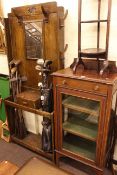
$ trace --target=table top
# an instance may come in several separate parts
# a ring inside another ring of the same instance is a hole
[[[54,77],[62,77],[75,79],[80,80],[100,83],[104,84],[108,84],[112,85],[116,83],[117,83],[117,73],[111,73],[107,76],[105,77],[101,76],[96,72],[98,71],[92,70],[86,70],[79,72],[75,74],[73,73],[72,69],[70,69],[69,67],[58,71],[51,74]]]

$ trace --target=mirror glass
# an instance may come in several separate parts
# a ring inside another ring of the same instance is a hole
[[[33,21],[35,22],[29,22],[25,23],[25,34],[26,42],[25,40],[26,44],[26,58],[29,59],[38,59],[44,57],[42,56],[43,52],[42,39],[42,32],[43,22],[41,21],[35,21],[37,22]]]

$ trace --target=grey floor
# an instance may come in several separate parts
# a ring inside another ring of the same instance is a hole
[[[26,161],[32,157],[36,157],[35,156],[39,158],[39,159],[43,159],[47,161],[50,161],[29,150],[24,148],[24,147],[17,145],[19,144],[12,143],[8,143],[1,139],[0,140],[0,161],[2,161],[6,160],[11,162],[15,164],[19,167],[21,167]],[[74,175],[94,175],[94,173],[88,169],[86,169],[83,165],[76,162],[72,160],[67,159],[60,161],[60,168],[64,169],[65,170],[72,173]],[[107,173],[104,174],[106,175],[111,175],[111,174],[107,172]]]
[[[0,140],[0,161],[2,161],[6,160],[11,162],[15,164],[19,167],[21,167],[28,159],[32,157],[37,156],[37,154],[33,153],[33,152],[26,149],[14,143],[8,143],[1,139]]]

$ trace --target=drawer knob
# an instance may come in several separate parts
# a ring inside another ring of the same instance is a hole
[[[97,84],[94,88],[94,90],[97,90],[95,91],[99,90],[99,86]]]
[[[66,80],[63,80],[62,84],[64,85],[68,85],[67,84]]]

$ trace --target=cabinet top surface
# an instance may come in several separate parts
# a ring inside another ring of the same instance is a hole
[[[106,76],[107,75],[103,76],[99,75],[100,74],[93,70],[85,70],[81,72],[79,72],[75,74],[74,75],[72,69],[68,68],[65,69],[63,69],[53,73],[52,76],[59,77],[69,78],[81,80],[95,82],[97,82],[105,84],[110,84],[112,85],[116,83],[117,81],[117,73],[111,73]]]

